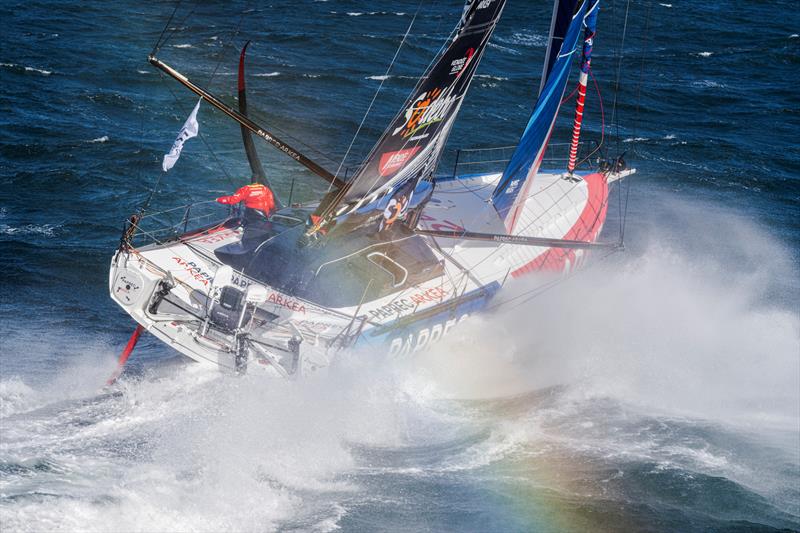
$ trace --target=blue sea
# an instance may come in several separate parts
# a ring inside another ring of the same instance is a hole
[[[143,204],[160,177],[160,162],[197,99],[145,61],[164,29],[159,57],[233,104],[238,52],[247,39],[251,115],[331,170],[359,162],[393,116],[460,16],[461,2],[314,1],[284,2],[175,2],[5,0],[0,7],[0,528],[4,532],[81,531],[456,531],[461,532],[800,531],[800,96],[800,17],[795,2],[693,1],[604,2],[591,63],[604,106],[590,81],[584,132],[638,171],[615,191],[603,239],[617,239],[624,221],[626,248],[540,296],[478,316],[428,351],[402,360],[364,349],[341,355],[330,368],[296,382],[226,376],[189,362],[145,334],[116,387],[102,388],[135,324],[108,298],[107,273],[125,218]],[[450,173],[457,149],[515,144],[533,107],[546,48],[552,2],[509,1],[455,126],[441,170]],[[229,193],[249,180],[238,126],[208,106],[200,106],[200,138],[189,140],[176,167],[161,177],[150,209],[164,209]],[[258,149],[278,195],[306,201],[318,197],[327,185],[266,144]],[[552,141],[568,142],[573,112],[569,102],[562,113]],[[348,156],[344,157],[378,87],[380,91]],[[521,278],[503,290],[524,293],[531,282]],[[411,31],[389,73],[389,63],[412,20]]]

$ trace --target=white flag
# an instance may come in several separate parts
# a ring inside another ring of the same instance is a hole
[[[199,127],[196,117],[202,97],[196,105],[180,131],[169,153],[164,155],[162,167],[165,172],[172,168],[178,159],[180,155],[185,141],[198,135]]]

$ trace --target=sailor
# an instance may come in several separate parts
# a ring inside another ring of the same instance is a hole
[[[243,202],[246,208],[245,217],[249,219],[254,214],[259,217],[268,217],[275,208],[275,202],[273,192],[266,186],[259,183],[252,183],[237,190],[233,195],[220,197],[215,200],[219,203],[229,205],[234,205]]]

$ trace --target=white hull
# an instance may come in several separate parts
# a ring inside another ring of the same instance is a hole
[[[324,306],[279,290],[236,272],[230,282],[241,288],[261,284],[267,289],[264,301],[252,306],[255,313],[241,326],[247,337],[223,331],[204,321],[215,275],[221,264],[214,251],[242,240],[242,227],[219,228],[179,238],[167,244],[118,251],[112,263],[109,282],[111,294],[121,307],[149,332],[193,360],[233,370],[245,360],[248,369],[259,368],[278,376],[298,375],[327,364],[331,355],[344,346],[383,345],[394,355],[416,351],[439,339],[471,314],[483,308],[509,278],[532,272],[566,273],[582,264],[586,251],[424,237],[443,269],[437,276],[370,301],[339,307]],[[629,171],[616,175],[591,174],[580,180],[567,180],[560,174],[538,174],[517,221],[515,233],[525,236],[594,241],[603,227],[608,201],[608,182],[626,175]],[[504,234],[505,228],[487,201],[501,174],[487,174],[437,181],[435,192],[421,217],[420,228]],[[158,291],[164,288],[167,280],[172,287],[153,313]]]

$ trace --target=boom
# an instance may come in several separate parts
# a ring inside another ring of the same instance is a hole
[[[313,161],[285,142],[270,133],[249,118],[243,115],[224,103],[211,93],[192,82],[188,78],[151,54],[148,58],[149,63],[175,79],[190,90],[255,134],[262,138],[268,143],[298,162],[322,178],[338,187],[343,187],[345,183],[320,165]]]

